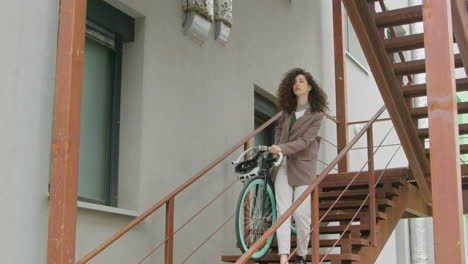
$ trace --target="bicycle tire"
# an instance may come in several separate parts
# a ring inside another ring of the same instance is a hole
[[[251,179],[244,187],[241,192],[237,203],[236,212],[236,235],[239,247],[244,254],[261,236],[263,231],[267,230],[277,219],[277,212],[273,186],[270,181],[265,185],[264,177],[258,176]],[[261,259],[269,250],[273,241],[274,233],[259,250],[253,254],[251,258],[255,260]],[[267,186],[265,212],[259,206],[260,204],[263,208],[262,202],[264,198],[263,190],[264,186]],[[247,238],[245,229],[246,226],[255,228],[250,228],[257,231],[250,233]],[[246,199],[248,193],[254,196],[249,200],[247,206]],[[249,211],[249,215],[245,217],[243,212]],[[262,216],[257,220],[254,218],[260,215]]]

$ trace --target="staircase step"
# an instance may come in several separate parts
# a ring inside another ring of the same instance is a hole
[[[363,200],[349,200],[341,201],[341,200],[337,202],[336,203],[333,207],[334,210],[341,209],[354,208],[358,208],[363,204]],[[380,207],[386,207],[393,206],[393,202],[391,200],[387,199],[377,199],[377,202]],[[332,206],[335,201],[322,201],[319,203],[321,211],[322,210],[327,210]],[[367,200],[366,202],[362,208],[367,208],[369,202]]]
[[[344,243],[342,242],[349,243],[354,246],[369,246],[369,241],[365,239],[342,239],[342,241],[339,241],[336,246],[339,247]],[[326,239],[324,240],[320,240],[320,247],[331,247],[335,244],[337,240],[335,239]],[[297,238],[298,237],[295,236],[291,237],[291,248],[296,248],[297,246]],[[272,243],[272,248],[277,249],[278,245],[276,238],[275,238]],[[310,242],[309,244],[309,249],[310,247]]]
[[[380,12],[375,14],[375,22],[378,27],[387,27],[403,25],[422,21],[423,17],[422,12],[422,5],[408,7],[404,8],[396,9]]]
[[[367,189],[368,187],[368,180],[356,180],[352,182],[353,183],[342,181],[344,182],[322,182],[319,187],[321,188],[330,189],[342,189],[348,186],[348,184],[350,189]],[[405,185],[408,182],[405,182],[404,178],[402,178],[398,180],[398,181],[386,179],[382,179],[379,181],[378,188],[382,184],[386,184],[386,183],[390,184],[394,187]]]
[[[415,85],[412,85],[404,87],[402,87],[402,91],[404,96],[407,97],[411,97],[426,96],[427,94],[427,88],[426,84],[419,84]],[[466,91],[468,91],[468,78],[464,78],[460,79],[456,79],[456,86],[457,92]]]
[[[349,221],[354,218],[355,212],[346,212],[342,211],[339,214],[340,210],[333,211],[332,209],[323,220],[323,222],[344,221]],[[354,220],[359,221],[359,219],[365,218],[369,216],[369,212],[360,212],[354,219]],[[377,214],[377,219],[382,220],[383,220],[387,219],[387,215],[383,212],[378,211]],[[320,218],[322,218],[325,212],[321,211]]]
[[[420,138],[429,138],[429,129],[427,128],[423,128],[425,129],[418,129],[418,134]],[[459,129],[459,135],[468,134],[468,124],[460,124],[458,125]]]
[[[428,108],[426,107],[418,107],[416,108],[412,108],[410,111],[412,117],[415,118],[424,118],[428,117]],[[462,102],[457,104],[458,112],[458,114],[467,113],[468,113],[468,102]]]
[[[338,191],[345,188],[349,185],[349,189],[353,190],[362,189],[368,190],[368,179],[367,172],[363,172],[353,180],[354,176],[351,175],[347,176],[343,176],[342,178],[336,177],[330,177],[330,179],[325,178],[325,180],[318,186],[324,191]],[[394,187],[398,187],[406,184],[404,179],[408,178],[409,169],[407,167],[405,172],[401,171],[402,175],[398,177],[387,175],[386,171],[381,178],[382,172],[380,171],[375,173],[375,177],[376,181],[380,178],[377,187],[378,188],[384,184],[389,184]]]
[[[368,171],[362,171],[360,172],[348,172],[342,173],[330,174],[324,179],[323,183],[334,182],[348,182],[354,178],[358,174],[359,174],[356,180],[360,181],[364,180],[368,180]],[[390,168],[386,170],[375,170],[375,175],[381,175],[383,172],[382,180],[391,181],[393,180],[397,181],[403,177],[407,177],[409,170],[407,167],[402,167],[400,168]]]
[[[351,198],[349,197],[361,198],[366,196],[370,193],[368,189],[360,189],[358,190],[348,190],[340,197],[345,198]],[[339,190],[338,191],[334,191],[320,192],[320,200],[333,200],[339,197],[343,192],[344,191]],[[400,193],[397,188],[393,188],[390,190],[383,190],[382,188],[378,188],[377,187],[376,192],[385,192],[386,194],[387,195],[392,196],[399,195]]]
[[[420,60],[416,60],[404,62],[396,63],[394,65],[394,71],[396,75],[406,75],[424,73],[426,70],[425,58]],[[462,59],[461,58],[460,54],[457,54],[453,57],[455,57],[455,67],[458,68],[463,67]]]
[[[329,254],[325,259],[324,261],[360,261],[360,256],[356,254]],[[279,257],[277,253],[272,252],[267,254],[260,260],[257,260],[254,262],[259,263],[279,263]],[[221,260],[225,262],[235,262],[242,256],[240,255],[225,255],[227,256],[222,256]],[[311,256],[307,254],[307,261],[311,261]],[[295,258],[294,254],[291,259],[292,261],[290,262],[293,262]],[[324,256],[326,255],[321,255],[321,260]]]
[[[460,147],[460,154],[467,154],[468,152],[468,144],[461,144]],[[429,149],[425,149],[426,155],[428,155],[429,157],[430,151]]]
[[[369,225],[370,224],[354,224],[356,225],[352,225],[347,229],[346,229],[347,225],[329,226],[320,226],[320,234],[340,234],[346,230],[347,233],[348,232],[356,231],[359,232],[366,232],[370,230]]]
[[[389,52],[397,52],[410,50],[424,48],[424,35],[425,34],[421,33],[420,34],[416,34],[405,36],[393,38],[385,39],[384,41],[384,45],[388,53]]]

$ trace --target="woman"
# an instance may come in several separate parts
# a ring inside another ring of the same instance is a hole
[[[317,138],[324,112],[327,108],[327,96],[314,80],[311,74],[300,68],[296,68],[287,72],[280,83],[277,95],[277,105],[283,114],[276,129],[275,142],[269,149],[270,153],[277,154],[281,151],[286,158],[273,174],[275,181],[275,193],[277,201],[277,211],[281,216],[316,178],[316,164],[319,145]],[[302,243],[298,246],[296,264],[306,263],[305,258],[307,254],[311,219],[311,205],[310,195],[293,214],[297,231],[297,241]],[[277,231],[278,248],[280,256],[280,264],[286,264],[290,253],[291,219],[289,218]]]

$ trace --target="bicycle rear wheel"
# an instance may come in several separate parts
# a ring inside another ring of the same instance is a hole
[[[261,176],[257,176],[249,181],[244,187],[240,194],[237,205],[236,214],[236,237],[241,250],[243,253],[250,249],[250,248],[277,219],[276,204],[272,185],[268,181],[265,185],[265,179]],[[256,260],[262,258],[269,250],[275,235],[273,235],[267,239],[266,243],[261,246],[259,250],[252,255],[252,259]]]

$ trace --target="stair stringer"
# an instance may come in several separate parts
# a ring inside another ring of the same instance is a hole
[[[418,188],[410,184],[408,184],[400,188],[401,194],[393,199],[394,205],[386,210],[387,219],[381,220],[377,223],[376,246],[370,246],[362,247],[357,254],[360,254],[361,260],[357,263],[366,264],[370,264],[375,263],[390,236],[405,212],[408,210],[414,210],[414,208],[423,208],[430,210],[424,200]],[[426,211],[426,214],[431,213]]]

